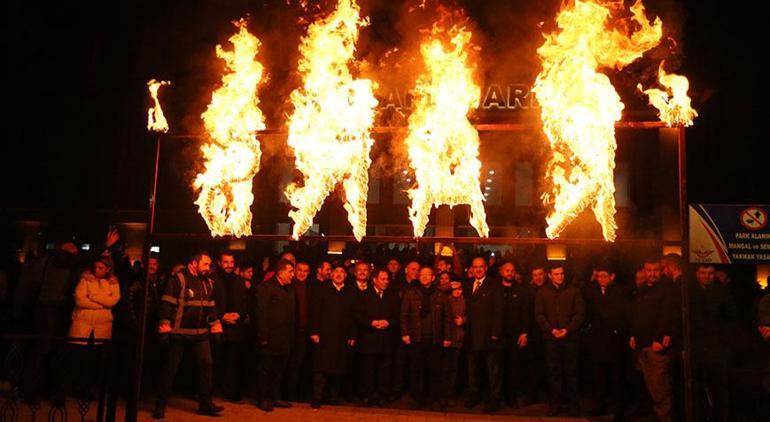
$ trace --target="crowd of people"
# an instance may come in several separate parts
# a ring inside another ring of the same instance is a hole
[[[145,269],[131,266],[115,247],[119,235],[111,231],[103,247],[84,254],[70,243],[24,267],[12,298],[12,321],[22,320],[34,302],[35,314],[26,329],[51,336],[65,320],[74,370],[80,371],[101,351],[97,338],[135,345],[142,309],[146,307],[146,328],[144,384],[157,395],[152,417],[162,419],[177,378],[197,377],[198,414],[220,416],[225,408],[213,402],[215,390],[229,402],[239,403],[254,396],[258,408],[267,413],[305,400],[314,409],[343,402],[382,408],[406,401],[412,409],[476,408],[492,414],[505,406],[516,408],[532,403],[548,402],[548,415],[611,415],[619,421],[648,407],[658,421],[681,418],[683,379],[682,282],[688,288],[696,420],[730,420],[735,409],[733,388],[736,333],[741,332],[741,313],[726,272],[709,264],[686,266],[678,255],[650,256],[639,263],[634,279],[626,281],[611,259],[596,257],[587,275],[570,274],[567,262],[493,257],[483,251],[465,258],[452,247],[452,256],[407,254],[380,248],[374,256],[345,256],[333,260],[301,250],[284,252],[274,263],[267,259],[255,263],[232,251],[196,252],[183,264],[170,265],[165,272],[158,256],[151,256]],[[770,342],[770,295],[758,296],[751,309],[754,338],[758,344]],[[48,345],[37,344],[26,361],[23,394],[32,395],[38,390]],[[90,375],[80,378],[79,388],[87,390]],[[770,383],[765,364],[765,373],[756,374],[761,382]],[[63,306],[69,296],[73,309]]]

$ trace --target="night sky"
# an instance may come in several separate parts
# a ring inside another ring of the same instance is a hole
[[[40,2],[15,0],[4,4],[3,38],[6,76],[2,89],[5,106],[2,208],[63,209],[141,209],[146,206],[153,159],[153,137],[145,130],[147,105],[146,81],[151,78],[171,79],[174,85],[166,92],[165,110],[171,124],[179,133],[200,131],[198,119],[219,80],[220,63],[214,56],[214,45],[224,42],[235,31],[230,21],[249,14],[249,29],[262,39],[265,65],[271,77],[263,96],[269,127],[281,125],[287,109],[284,101],[294,85],[297,41],[303,29],[295,22],[300,15],[299,8],[286,6],[286,1],[156,1]],[[646,1],[650,14],[659,14],[678,40],[680,49],[671,60],[691,81],[694,104],[699,113],[695,127],[688,130],[688,183],[690,202],[731,203],[770,203],[766,154],[759,152],[767,141],[765,96],[768,84],[758,60],[767,51],[764,16],[745,3],[706,1]],[[552,21],[559,1],[460,1],[478,25],[485,51],[496,58],[485,63],[487,75],[510,73],[521,79],[539,71],[529,63],[540,40],[537,21]],[[399,20],[401,3],[389,0],[360,0],[365,13],[372,15],[372,26],[362,32],[361,56],[376,57],[398,41],[405,25]],[[513,61],[524,63],[506,70]]]

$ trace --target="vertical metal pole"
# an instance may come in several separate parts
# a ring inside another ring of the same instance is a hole
[[[145,344],[147,315],[146,315],[150,284],[149,274],[146,270],[145,275],[144,286],[140,308],[140,314],[138,332],[134,363],[131,395],[127,401],[125,422],[137,422],[138,403],[141,391],[142,370],[143,362],[143,353]],[[145,263],[149,264],[150,251],[152,244],[155,221],[156,203],[161,141],[161,137],[159,135],[156,139],[156,150],[153,182],[149,206],[149,222],[148,231],[145,242],[145,247],[144,251]]]
[[[690,292],[688,286],[689,271],[685,270],[681,283],[683,342],[684,398],[685,421],[694,422],[693,405],[692,351],[692,337],[690,319]],[[687,188],[686,181],[686,142],[684,126],[679,126],[677,130],[679,185],[679,193],[680,223],[682,254],[685,263],[689,263],[689,240]],[[685,264],[685,268],[690,267]]]

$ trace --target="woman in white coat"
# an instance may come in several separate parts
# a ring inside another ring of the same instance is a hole
[[[112,309],[120,299],[120,287],[117,277],[112,274],[111,261],[107,258],[100,258],[95,261],[90,269],[83,272],[74,293],[75,304],[69,334],[73,360],[71,368],[76,371],[73,380],[79,380],[74,383],[77,389],[76,394],[90,395],[91,387],[106,361],[103,359],[105,346],[100,340],[110,340],[112,336],[112,330],[113,320]],[[89,341],[92,336],[96,341],[89,346]]]

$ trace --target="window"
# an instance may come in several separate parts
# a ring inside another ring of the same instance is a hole
[[[493,163],[482,168],[481,175],[481,188],[485,198],[486,204],[494,206],[502,204],[502,196],[501,175],[498,166]]]
[[[515,179],[515,206],[528,207],[533,206],[533,193],[534,189],[533,166],[530,162],[516,162]]]
[[[617,163],[615,170],[614,178],[615,186],[615,194],[616,206],[621,207],[628,207],[631,205],[630,196],[630,172],[628,163]]]

